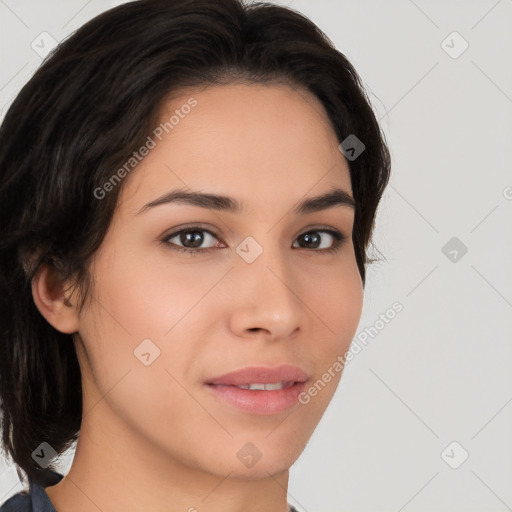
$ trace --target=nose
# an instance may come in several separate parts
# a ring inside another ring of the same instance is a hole
[[[293,335],[303,327],[303,323],[308,319],[305,311],[304,298],[300,296],[306,292],[301,287],[293,268],[287,267],[284,257],[278,249],[271,251],[266,248],[254,262],[248,263],[240,259],[231,273],[234,297],[230,320],[230,326],[233,333],[240,337],[264,337],[271,340],[285,339]]]

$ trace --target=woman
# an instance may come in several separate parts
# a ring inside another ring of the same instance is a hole
[[[30,489],[9,499],[0,510],[79,512],[93,510],[294,511],[287,499],[289,469],[302,452],[337,389],[347,351],[360,319],[367,259],[377,208],[391,171],[388,149],[356,70],[315,25],[298,12],[271,4],[245,5],[239,0],[145,0],[127,3],[106,12],[84,25],[47,59],[13,102],[0,129],[1,309],[0,382],[3,444]],[[77,441],[72,469],[64,476],[55,471],[55,458]]]

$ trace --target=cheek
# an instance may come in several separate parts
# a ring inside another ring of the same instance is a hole
[[[334,283],[330,295],[333,299],[330,311],[334,322],[336,332],[339,332],[345,343],[350,343],[355,333],[361,317],[363,302],[363,295],[362,282],[356,266],[355,272],[343,273],[340,281],[338,290],[334,289]]]
[[[342,377],[345,356],[355,335],[360,320],[363,303],[363,294],[362,281],[355,261],[347,261],[334,268],[327,269],[313,278],[309,275],[306,285],[308,299],[307,304],[311,310],[316,314],[312,316],[314,324],[312,330],[314,343],[308,345],[309,357],[316,360],[315,369],[315,377],[300,397],[299,401],[308,412],[313,422],[318,422],[329,404]]]
[[[120,401],[124,403],[122,388],[127,388],[127,404],[131,397],[149,411],[158,409],[159,394],[164,393],[169,399],[169,408],[175,400],[180,400],[180,395],[171,394],[172,385],[177,386],[170,373],[181,381],[194,356],[204,320],[198,320],[198,315],[204,311],[202,318],[218,318],[208,314],[215,305],[215,293],[203,300],[208,291],[226,270],[213,270],[206,265],[180,264],[170,265],[168,260],[148,254],[144,257],[138,257],[136,251],[115,250],[108,257],[101,253],[95,261],[92,270],[96,283],[91,304],[81,319],[80,334],[87,348],[87,359],[101,394],[107,393],[122,378],[124,385],[119,387]],[[125,372],[131,372],[124,380]],[[145,367],[144,360],[151,363]]]
[[[308,298],[304,302],[315,312],[319,330],[322,323],[327,334],[326,338],[332,340],[332,345],[339,348],[349,344],[355,333],[361,317],[363,302],[363,293],[362,282],[355,259],[351,260],[347,258],[337,265],[333,265],[320,269],[315,275],[307,274],[304,286],[306,291],[304,295]]]
[[[193,266],[168,266],[164,268],[160,263],[137,258],[133,252],[126,255],[116,251],[114,256],[107,258],[97,257],[93,268],[96,284],[91,302],[81,319],[80,333],[85,351],[80,350],[80,359],[90,382],[87,409],[106,412],[108,408],[131,427],[144,432],[145,437],[156,440],[165,438],[176,424],[190,426],[189,417],[192,411],[200,417],[201,410],[180,383],[184,382],[183,370],[189,367],[191,356],[196,348],[193,343],[182,343],[194,337],[192,330],[183,330],[190,325],[186,314],[208,288],[201,278],[187,279],[186,271],[192,274]],[[94,407],[95,403],[102,404],[103,409]]]
[[[309,346],[312,355],[317,359],[316,370],[316,379],[306,391],[305,402],[318,420],[328,405],[342,377],[345,355],[348,350],[355,335],[361,316],[363,301],[363,295],[362,282],[355,261],[345,263],[336,268],[332,268],[322,276],[317,276],[318,281],[323,286],[316,287],[310,286],[311,292],[308,296],[311,309],[318,315],[314,330],[319,336],[312,336],[321,342]]]
[[[159,248],[143,253],[132,246],[122,251],[116,248],[109,256],[96,260],[94,271],[98,283],[95,297],[102,308],[98,313],[102,318],[101,325],[109,329],[109,336],[120,337],[129,336],[132,342],[146,338],[162,339],[194,306],[203,297],[222,274],[221,270],[213,269],[207,265],[194,264],[191,257],[189,261],[183,258],[180,263],[172,262],[171,256],[166,256],[165,249]]]

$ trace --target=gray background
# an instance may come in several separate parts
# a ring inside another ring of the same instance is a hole
[[[512,213],[511,137],[512,133],[512,0],[445,1],[379,0],[295,0],[275,2],[300,10],[316,22],[356,67],[367,87],[390,146],[393,160],[393,176],[379,212],[375,243],[387,260],[369,271],[364,310],[358,333],[371,332],[366,346],[348,363],[336,394],[305,451],[290,472],[289,501],[305,512],[435,511],[494,512],[512,510]],[[121,2],[93,0],[41,1],[0,0],[0,116],[42,60],[31,45],[43,31],[60,41],[93,16]],[[13,467],[0,458],[0,503],[22,489]],[[383,327],[376,321],[398,300],[404,309]],[[73,451],[62,459],[62,471],[68,471]],[[458,239],[443,250],[453,236]],[[470,455],[461,465],[465,451]]]

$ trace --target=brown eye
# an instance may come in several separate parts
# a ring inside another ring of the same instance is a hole
[[[304,244],[301,248],[317,249],[321,251],[332,252],[337,250],[345,239],[344,235],[341,232],[333,230],[311,230],[300,235],[297,239]],[[329,238],[325,238],[325,236],[320,235],[321,233],[326,234],[333,240],[329,241]]]
[[[190,228],[184,228],[165,237],[162,242],[168,245],[170,249],[180,252],[184,252],[192,254],[197,254],[204,253],[213,249],[217,246],[219,248],[223,248],[216,245],[210,245],[210,247],[200,247],[205,243],[210,243],[214,240],[218,240],[216,235],[209,230],[198,227],[194,227]],[[174,238],[176,241],[171,242]]]

